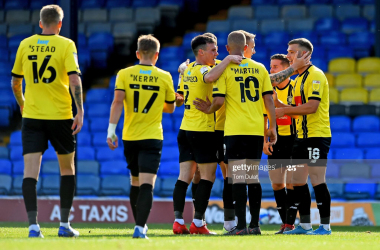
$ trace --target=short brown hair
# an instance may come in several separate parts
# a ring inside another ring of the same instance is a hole
[[[152,58],[156,52],[158,52],[160,48],[160,43],[157,38],[150,34],[146,35],[143,35],[139,36],[137,44],[137,49],[139,52],[143,57]]]
[[[237,30],[240,32],[244,34],[246,39],[246,43],[248,46],[248,44],[251,40],[254,41],[255,39],[255,37],[256,35],[243,30]]]
[[[205,33],[202,35],[207,36],[215,40],[216,41],[217,41],[217,37],[212,33],[209,32]]]
[[[42,8],[40,12],[40,19],[44,27],[48,27],[51,25],[56,25],[63,19],[64,15],[63,11],[61,7],[57,5],[47,5]]]
[[[245,36],[242,32],[238,31],[232,31],[228,36],[227,42],[229,46],[235,48],[244,49],[244,47],[246,44],[246,40]]]
[[[288,45],[297,44],[305,50],[310,52],[311,54],[313,51],[313,46],[312,44],[308,39],[304,38],[297,38],[299,39],[294,39],[289,42]]]
[[[195,56],[198,56],[198,53],[199,49],[206,50],[207,46],[207,44],[212,43],[216,45],[217,43],[215,39],[210,36],[206,35],[199,35],[192,39],[191,44],[192,49]]]
[[[281,65],[285,67],[289,67],[290,65],[290,63],[285,54],[276,54],[272,56],[271,56],[270,60],[271,58],[271,60],[276,59],[281,61]]]

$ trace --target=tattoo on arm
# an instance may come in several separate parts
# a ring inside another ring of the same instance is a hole
[[[19,106],[24,106],[24,97],[22,91],[22,78],[20,78],[12,77],[12,89],[16,100]]]
[[[292,75],[294,73],[294,69],[290,67],[280,72],[274,74],[270,74],[270,79],[272,84],[278,84],[282,82]]]
[[[78,109],[83,110],[82,97],[82,87],[80,85],[76,85],[78,86],[75,86],[74,97]]]

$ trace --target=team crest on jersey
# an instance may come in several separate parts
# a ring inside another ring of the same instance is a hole
[[[73,52],[73,54],[76,65],[79,65],[78,60],[78,58],[77,53]]]
[[[320,88],[320,81],[312,81],[312,87],[314,91],[318,91]]]
[[[288,106],[289,105],[291,105],[292,101],[292,96],[288,96],[287,99]]]
[[[200,70],[200,71],[202,75],[209,70],[208,69],[205,65],[205,67],[202,67]]]

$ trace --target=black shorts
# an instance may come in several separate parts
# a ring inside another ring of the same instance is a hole
[[[327,158],[329,151],[331,143],[331,137],[312,137],[310,138],[296,138],[294,143],[292,157],[292,164],[298,165],[302,164],[306,164],[309,166],[327,166]]]
[[[217,163],[216,132],[205,132],[191,131],[179,130],[178,136],[177,138],[179,150],[179,162],[194,161],[199,164],[212,163]]]
[[[278,135],[276,144],[273,146],[273,150],[272,155],[268,155],[268,164],[271,165],[275,166],[275,168],[284,167],[291,164],[291,161],[293,148],[295,137],[294,135],[284,136],[282,136]]]
[[[226,153],[224,161],[227,165],[228,160],[234,159],[238,160],[243,159],[260,160],[262,155],[264,138],[263,136],[247,135],[236,135],[232,136],[225,136]]]
[[[35,153],[40,152],[44,153],[48,146],[48,141],[50,141],[55,150],[59,154],[69,154],[75,151],[75,145],[76,143],[74,134],[72,135],[73,131],[71,128],[73,123],[73,119],[61,120],[43,120],[39,119],[23,118],[22,121],[22,137],[23,155],[31,153]]]
[[[158,169],[160,164],[162,147],[164,141],[155,139],[145,139],[147,140],[127,141],[123,140],[124,150],[124,154],[126,158],[128,166],[126,167],[131,170],[131,175],[135,177],[139,177],[139,173],[146,173],[157,174]]]
[[[217,162],[220,163],[224,161],[225,150],[224,139],[224,131],[219,130],[215,130],[216,138],[217,156]]]

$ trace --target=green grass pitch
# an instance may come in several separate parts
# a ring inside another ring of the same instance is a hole
[[[280,227],[276,225],[265,225],[261,227],[263,235],[259,236],[222,236],[222,225],[211,225],[208,227],[220,235],[215,236],[197,235],[173,235],[170,224],[150,224],[148,235],[150,240],[136,239],[132,239],[133,228],[133,224],[107,224],[83,223],[73,224],[73,227],[80,232],[80,237],[76,239],[68,238],[60,238],[57,236],[58,228],[58,223],[40,223],[45,239],[31,239],[27,238],[28,231],[26,223],[8,223],[0,222],[0,249],[9,250],[13,249],[42,250],[58,250],[62,249],[79,250],[102,249],[100,250],[123,249],[146,249],[150,250],[159,249],[173,249],[177,250],[194,249],[218,250],[227,249],[278,249],[282,250],[289,249],[306,249],[335,250],[342,249],[346,250],[353,249],[379,249],[380,243],[380,227],[344,227],[338,226],[332,227],[333,234],[330,236],[299,236],[273,235]]]

